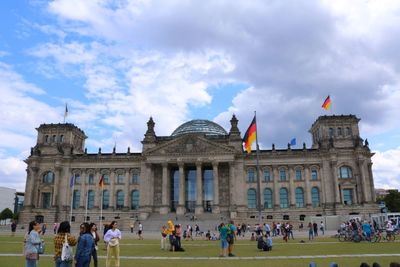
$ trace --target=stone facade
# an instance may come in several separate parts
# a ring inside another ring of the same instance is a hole
[[[101,212],[105,220],[118,219],[129,221],[136,219],[144,220],[153,214],[195,214],[200,217],[204,214],[216,214],[234,218],[255,218],[259,215],[257,202],[261,204],[261,214],[264,218],[278,220],[285,219],[300,220],[306,216],[364,214],[377,213],[372,172],[371,152],[366,140],[361,139],[358,126],[359,119],[353,115],[339,116],[320,116],[310,128],[313,143],[311,148],[292,149],[289,144],[287,149],[260,150],[258,174],[260,178],[257,186],[256,150],[249,154],[244,153],[237,119],[233,115],[229,133],[213,122],[197,120],[184,124],[170,136],[156,136],[154,121],[150,118],[141,153],[131,153],[129,147],[127,153],[103,153],[100,148],[97,154],[88,154],[84,145],[86,137],[84,132],[72,124],[43,124],[39,126],[37,143],[26,161],[28,165],[24,207],[20,216],[23,224],[35,218],[49,223],[70,219],[71,213],[76,221],[89,220],[98,220]],[[103,192],[98,184],[102,176],[105,181]],[[71,176],[75,183],[71,187]]]

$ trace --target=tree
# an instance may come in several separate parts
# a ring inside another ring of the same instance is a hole
[[[386,206],[390,212],[400,212],[400,192],[397,190],[389,190],[389,194],[384,197],[383,200],[385,202]]]
[[[12,219],[13,217],[13,213],[9,208],[5,208],[0,214],[0,220],[2,221],[8,219]]]

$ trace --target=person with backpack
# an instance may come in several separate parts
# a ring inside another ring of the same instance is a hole
[[[228,238],[228,233],[230,230],[228,226],[223,223],[221,223],[218,228],[219,230],[220,235],[221,251],[220,257],[225,257],[227,256],[228,246],[229,246],[227,238]]]
[[[77,239],[73,236],[70,233],[70,229],[71,227],[69,221],[65,221],[60,223],[57,234],[54,238],[54,254],[55,266],[58,267],[72,267],[73,257],[71,254],[71,258],[63,259],[61,259],[63,246],[65,242],[66,241],[67,241],[69,246],[75,246],[77,243]]]
[[[33,221],[29,223],[29,227],[28,232],[26,236],[24,249],[24,253],[26,260],[26,267],[36,267],[39,259],[38,248],[39,244],[42,242],[39,235],[41,228],[40,224],[35,221]]]
[[[91,258],[94,248],[95,250],[95,245],[93,237],[91,233],[90,225],[88,223],[84,223],[80,226],[84,226],[83,227],[80,237],[79,237],[76,251],[75,255],[75,259],[76,263],[75,267],[89,267],[90,265]]]
[[[228,225],[227,223],[228,231],[227,240],[229,245],[228,248],[228,256],[230,257],[234,257],[235,255],[231,252],[233,252],[234,244],[234,242],[236,238],[236,228],[232,219]]]

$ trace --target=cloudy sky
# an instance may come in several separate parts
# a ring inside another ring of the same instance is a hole
[[[133,151],[140,151],[147,120],[153,115],[157,135],[168,135],[183,122],[197,118],[213,120],[229,130],[229,121],[233,113],[238,117],[242,135],[257,110],[260,147],[268,150],[273,142],[283,149],[292,137],[311,146],[308,130],[318,116],[326,114],[356,114],[360,119],[361,136],[369,140],[371,149],[375,152],[373,169],[376,187],[400,188],[400,46],[400,1],[380,0],[291,1],[265,0],[260,1],[186,0],[153,1],[149,0],[58,0],[54,1],[22,0],[0,2],[0,185],[24,190],[26,165],[23,161],[36,141],[36,128],[39,124],[62,122],[66,102],[70,112],[67,120],[83,129],[89,137],[86,143],[89,152],[95,153],[100,146],[107,153],[117,143],[117,152],[124,152],[129,145]],[[332,110],[326,112],[320,106],[328,94],[332,99]]]

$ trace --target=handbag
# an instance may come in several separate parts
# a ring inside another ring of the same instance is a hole
[[[113,247],[119,245],[119,239],[117,238],[113,238],[109,241],[108,245],[109,243],[109,246]]]
[[[26,253],[26,255],[25,255],[27,260],[38,260],[39,258],[39,257],[38,253]]]
[[[65,234],[65,242],[63,244],[61,256],[61,260],[64,261],[69,261],[73,260],[73,254],[72,249],[68,243],[67,234]]]
[[[40,254],[44,254],[45,249],[45,245],[44,241],[41,241],[39,244],[37,250],[39,255]]]

